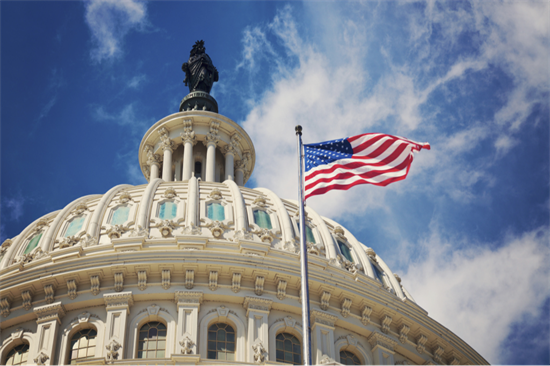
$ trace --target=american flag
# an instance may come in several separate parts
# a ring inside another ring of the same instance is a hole
[[[366,183],[383,186],[406,178],[413,159],[413,152],[423,149],[430,149],[430,145],[426,143],[419,143],[400,137],[378,133],[367,133],[351,137],[313,144],[304,144],[305,162],[305,198],[322,194],[334,189],[346,190],[356,185]]]

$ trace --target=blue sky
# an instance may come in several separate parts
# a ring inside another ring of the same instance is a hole
[[[202,38],[221,78],[212,89],[221,113],[243,126],[256,145],[257,161],[249,186],[270,188],[283,198],[297,198],[295,163],[295,124],[303,125],[305,143],[334,139],[366,132],[384,132],[431,143],[432,150],[418,153],[407,180],[385,187],[365,186],[312,198],[308,203],[322,214],[339,221],[380,254],[420,304],[435,318],[469,343],[493,364],[550,364],[549,177],[550,3],[546,1],[348,2],[246,2],[148,2],[107,0],[83,2],[1,2],[1,239],[14,237],[36,218],[59,209],[81,195],[102,194],[118,183],[143,184],[136,152],[144,132],[159,119],[178,111],[179,103],[188,92],[181,67],[195,41]]]

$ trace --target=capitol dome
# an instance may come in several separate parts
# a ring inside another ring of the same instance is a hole
[[[302,364],[301,342],[302,338],[298,202],[281,198],[268,189],[243,187],[255,167],[255,151],[251,139],[239,125],[216,112],[204,91],[190,92],[180,112],[161,119],[147,131],[139,148],[139,161],[148,185],[118,185],[103,194],[81,197],[59,210],[37,219],[15,237],[5,241],[0,250],[0,304],[2,317],[0,359],[2,364],[245,364]],[[482,357],[457,336],[429,316],[405,288],[399,279],[373,249],[358,241],[345,227],[307,207],[306,220],[311,312],[312,359],[315,364],[487,364]]]

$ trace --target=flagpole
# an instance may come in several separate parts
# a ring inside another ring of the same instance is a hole
[[[300,230],[300,253],[301,275],[302,280],[301,285],[302,314],[303,332],[303,364],[307,366],[311,365],[311,337],[310,320],[309,297],[308,269],[307,254],[306,232],[305,225],[304,202],[303,167],[302,126],[298,125],[295,128],[297,138],[299,181],[299,204],[300,210],[299,214]]]

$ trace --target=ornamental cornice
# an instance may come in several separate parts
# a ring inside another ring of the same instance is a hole
[[[64,316],[66,312],[64,307],[61,302],[58,302],[50,304],[32,309],[37,317],[37,323],[39,324],[44,322],[48,322],[53,320],[57,320],[60,324],[60,318]]]
[[[255,297],[248,297],[248,296],[244,298],[243,307],[246,309],[248,314],[248,311],[253,310],[265,312],[269,312],[271,308],[273,301],[268,299],[261,298]]]
[[[389,351],[392,352],[394,351],[394,348],[398,343],[394,340],[388,336],[382,333],[376,332],[372,332],[372,333],[367,339],[373,349],[377,346],[384,348]]]
[[[338,318],[336,316],[323,312],[315,310],[314,309],[311,313],[311,319],[312,323],[316,323],[325,325],[330,327],[334,327],[334,325]]]
[[[175,297],[175,301],[177,305],[187,305],[198,306],[202,303],[204,294],[202,292],[194,291],[175,291],[174,295]]]
[[[124,292],[106,294],[103,295],[104,300],[107,310],[110,310],[118,308],[125,308],[129,310],[129,307],[133,305],[134,301],[132,291]]]

